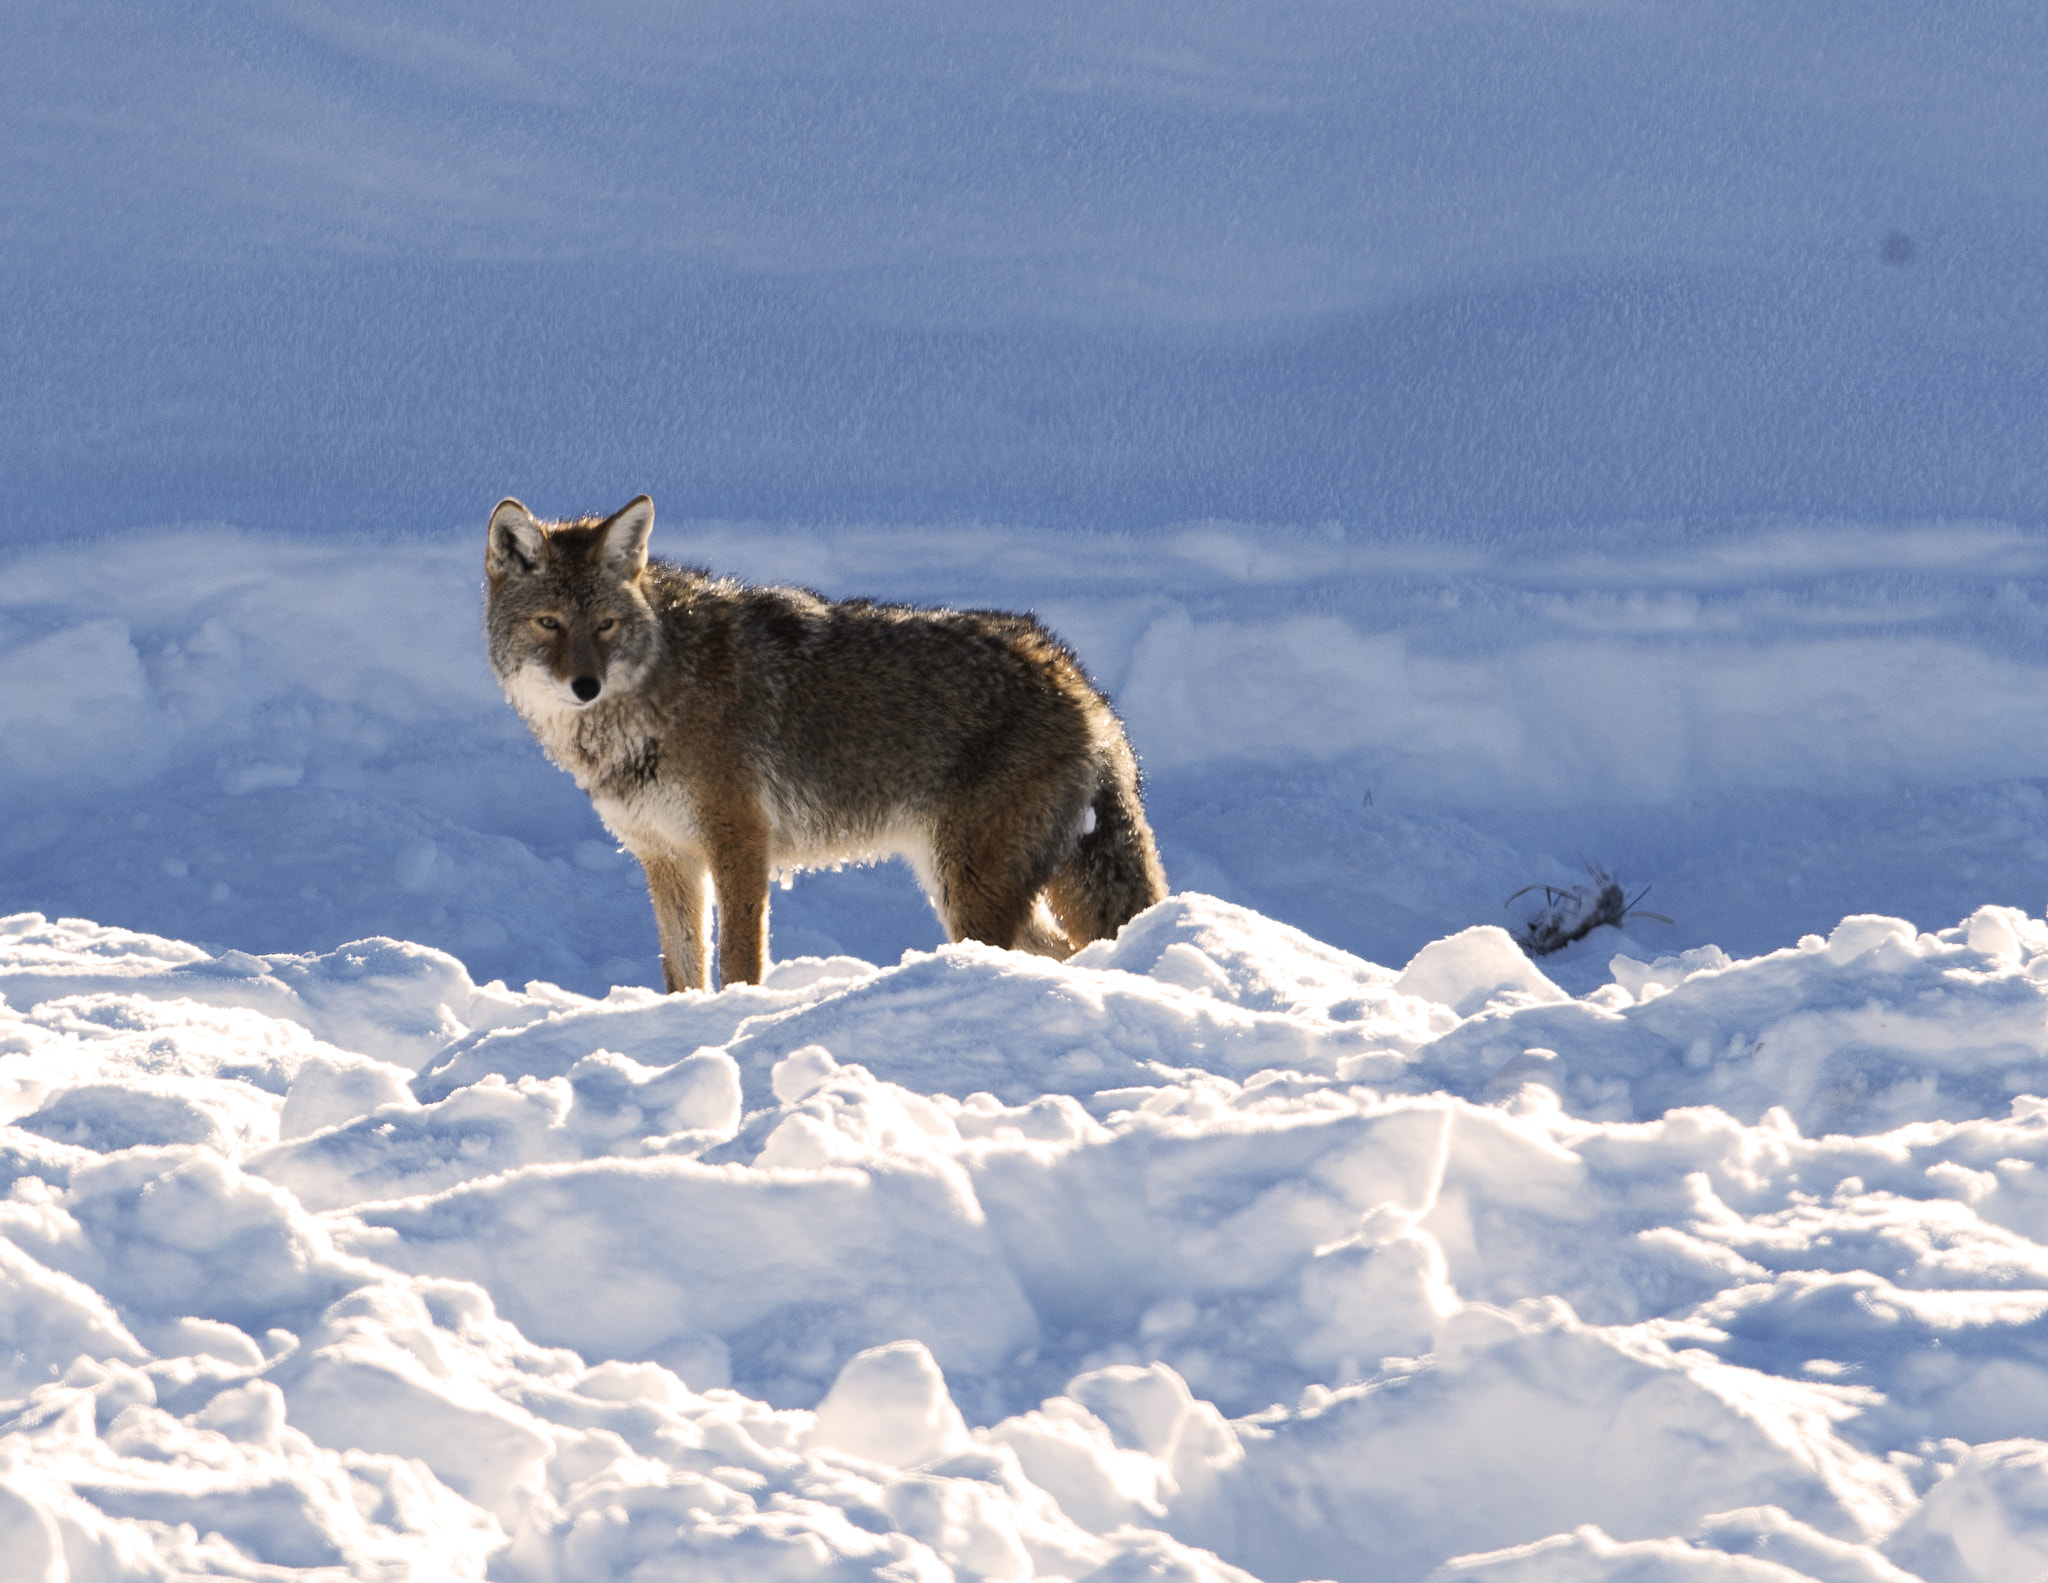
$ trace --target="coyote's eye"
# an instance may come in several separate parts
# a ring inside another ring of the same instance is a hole
[[[617,623],[616,619],[608,617],[596,622],[595,631],[599,634],[608,633],[616,627]]]
[[[542,629],[553,632],[561,630],[561,622],[553,616],[543,615],[535,618],[536,622]]]

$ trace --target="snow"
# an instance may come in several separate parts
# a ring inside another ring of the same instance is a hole
[[[605,5],[582,26],[531,0],[127,8],[20,0],[5,26],[24,91],[4,105],[9,380],[0,390],[0,470],[24,522],[114,525],[226,520],[319,535],[377,524],[438,532],[504,495],[612,509],[640,487],[703,516],[1164,528],[1202,518],[1436,528],[1498,540],[1532,528],[1755,516],[2040,520],[2045,129],[2026,69],[2044,47],[2039,8],[2012,0],[1935,11],[1901,0],[1838,8],[1488,0],[1481,4],[1008,6],[987,13],[931,4]]]
[[[2023,1583],[2048,1570],[2048,674],[2043,14],[2031,5],[1256,4],[588,6],[429,0],[94,8],[25,0],[0,20],[13,89],[0,99],[0,993],[0,1575],[41,1583],[503,1579],[503,1583],[1364,1583]],[[479,641],[482,515],[508,491],[555,516],[648,490],[658,555],[846,596],[1033,610],[1068,641],[1127,721],[1175,894],[1066,964],[949,945],[902,866],[800,875],[776,895],[766,983],[664,997],[640,875],[503,703]],[[1601,873],[1641,910],[1537,961],[1516,945],[1541,903]]]
[[[2048,1404],[2048,1190],[2048,925],[1995,906],[1933,935],[1872,915],[1758,958],[1629,961],[1593,995],[1569,998],[1491,926],[1430,943],[1398,976],[1225,901],[1180,894],[1068,964],[955,945],[884,967],[797,960],[765,987],[671,997],[476,986],[454,958],[378,940],[325,956],[209,956],[176,942],[29,914],[5,920],[4,1391],[0,1460],[22,1555],[66,1555],[76,1577],[396,1564],[400,1575],[584,1579],[661,1575],[1294,1578],[1608,1578],[1638,1564],[1701,1577],[2005,1579],[2041,1553],[2038,1423]]]
[[[2048,542],[2023,529],[1777,524],[1645,555],[1596,535],[1496,552],[1214,524],[1151,541],[966,527],[787,529],[661,518],[655,549],[758,578],[806,580],[836,594],[1037,609],[1112,693],[1148,768],[1148,800],[1175,885],[1241,902],[1373,962],[1405,962],[1430,941],[1482,922],[1513,927],[1540,896],[1502,908],[1523,886],[1580,882],[1595,861],[1676,924],[1629,923],[1640,960],[1705,948],[1755,955],[1869,910],[1939,929],[1988,902],[2036,911],[2048,889]],[[459,956],[484,981],[541,978],[585,994],[660,982],[637,874],[568,780],[546,765],[488,675],[479,634],[480,524],[412,542],[309,541],[213,530],[139,531],[105,546],[48,545],[14,551],[0,595],[0,690],[0,876],[37,910],[258,953],[325,951],[372,934],[422,942]],[[774,903],[777,953],[887,962],[937,941],[929,907],[900,868],[804,876]],[[1555,969],[1574,994],[1607,979],[1599,949]]]

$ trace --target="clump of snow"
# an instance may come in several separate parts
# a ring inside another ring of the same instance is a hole
[[[1638,1002],[1652,998],[1656,992],[1675,987],[1696,973],[1714,971],[1730,966],[1728,955],[1718,947],[1710,945],[1671,955],[1658,957],[1647,964],[1624,954],[1615,956],[1609,963],[1613,982]]]
[[[379,942],[313,959],[238,959],[91,925],[14,919],[1,939],[0,1535],[45,1575],[164,1577],[343,1567],[423,1578],[781,1577],[1331,1579],[2003,1580],[2039,1565],[2048,1350],[2048,925],[1993,906],[1937,934],[1869,916],[1763,957],[1616,958],[1614,982],[1575,1000],[1542,977],[1498,928],[1437,941],[1397,975],[1210,897],[1176,896],[1068,965],[960,946],[886,967],[798,962],[759,987],[673,998],[476,989],[446,957]]]
[[[1512,936],[1495,925],[1472,927],[1455,936],[1426,945],[1407,966],[1393,987],[1398,991],[1446,1006],[1460,1017],[1469,1017],[1488,1006],[1556,1003],[1570,998],[1531,963]]]
[[[813,1448],[828,1448],[895,1468],[915,1467],[963,1452],[973,1444],[937,1364],[922,1342],[904,1341],[870,1349],[848,1360],[817,1409],[808,1441]]]

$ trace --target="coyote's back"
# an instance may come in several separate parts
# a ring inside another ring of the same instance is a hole
[[[609,828],[643,862],[653,900],[669,989],[708,987],[711,902],[716,899],[722,980],[758,982],[766,962],[769,879],[774,870],[905,855],[952,937],[1064,957],[1166,895],[1165,876],[1140,802],[1138,764],[1114,712],[1065,647],[1029,615],[828,601],[803,589],[748,586],[647,559],[653,504],[642,495],[613,516],[543,524],[509,498],[492,513],[487,554],[486,618],[491,664],[507,695],[552,759],[576,778]]]

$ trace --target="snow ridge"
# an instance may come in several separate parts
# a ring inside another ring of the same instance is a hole
[[[2048,1226],[2048,924],[1995,906],[1935,935],[1867,916],[1758,959],[1616,957],[1610,984],[1570,998],[1489,927],[1434,943],[1397,975],[1229,903],[1182,894],[1065,965],[964,945],[878,969],[849,959],[785,962],[762,987],[676,997],[477,984],[442,952],[381,940],[322,955],[255,957],[27,913],[0,923],[0,1538],[26,1577],[1170,1579],[2006,1579],[2045,1563]]]

